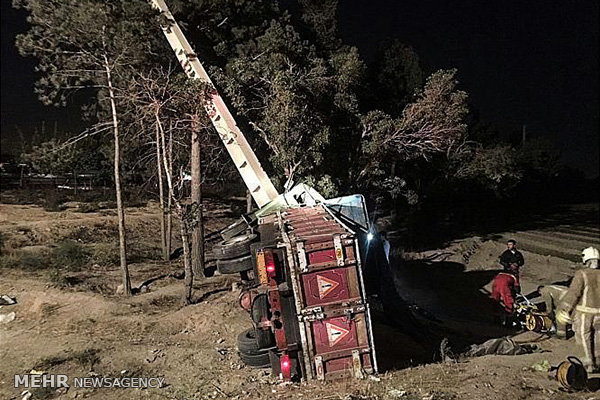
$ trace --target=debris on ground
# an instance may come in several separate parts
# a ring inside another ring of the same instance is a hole
[[[227,355],[230,351],[230,349],[228,348],[218,348],[218,347],[214,349],[221,355]]]
[[[528,354],[542,351],[538,345],[534,344],[519,344],[507,336],[501,338],[491,339],[479,345],[472,345],[463,355],[467,357],[477,357],[487,355],[517,355]]]
[[[149,351],[151,355],[145,360],[148,363],[152,363],[158,358],[164,357],[165,355],[161,349],[154,349]]]
[[[396,399],[407,396],[408,394],[408,392],[404,390],[394,389],[390,389],[387,393],[388,398],[392,399]]]
[[[0,314],[0,323],[8,323],[14,320],[16,316],[16,313],[14,312],[10,312],[12,313],[4,314]]]
[[[0,295],[0,305],[11,305],[16,304],[16,298],[11,297],[7,295]]]
[[[43,375],[47,373],[46,371],[36,370],[37,369],[32,369],[29,373],[29,375]]]
[[[551,366],[548,360],[546,359],[544,359],[532,365],[530,368],[531,369],[535,371],[543,372],[547,372],[550,368]]]

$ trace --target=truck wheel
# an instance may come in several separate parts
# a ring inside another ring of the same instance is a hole
[[[259,348],[267,348],[271,347],[275,345],[275,338],[273,333],[269,330],[257,329],[256,332],[256,340]]]
[[[270,320],[269,309],[269,304],[267,295],[263,293],[259,293],[261,294],[256,295],[252,301],[251,308],[250,313],[251,311],[251,317],[254,323],[258,324],[263,321],[263,319]]]
[[[252,255],[248,255],[243,257],[229,260],[217,260],[217,268],[221,274],[233,274],[249,270],[253,268],[252,259]]]
[[[249,354],[259,354],[259,349],[258,342],[256,338],[256,333],[255,328],[249,328],[238,335],[237,340],[237,347],[240,353]]]
[[[252,320],[258,325],[264,319],[269,320],[270,318],[268,298],[266,294],[259,294],[253,299],[250,312]],[[275,346],[275,339],[273,334],[270,330],[256,329],[255,335],[259,348],[265,348]]]
[[[222,241],[213,246],[212,251],[216,259],[227,259],[238,258],[250,254],[250,244],[257,239],[257,234],[247,234],[245,235],[236,236],[228,240]]]
[[[270,358],[268,349],[262,349],[259,354],[247,354],[240,352],[239,354],[240,358],[247,366],[255,368],[267,368],[271,367]]]

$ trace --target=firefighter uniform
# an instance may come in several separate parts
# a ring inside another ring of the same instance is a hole
[[[584,357],[582,360],[589,373],[600,366],[600,269],[587,268],[577,271],[567,292],[562,299],[559,312],[556,319],[562,322],[569,322],[572,311],[576,311],[573,328],[577,342],[583,347]]]
[[[539,293],[546,306],[546,311],[551,319],[555,319],[557,310],[560,304],[562,299],[567,292],[568,291],[568,287],[560,285],[549,285],[543,287],[539,289]],[[566,325],[560,321],[556,320],[556,335],[561,338],[566,338]]]

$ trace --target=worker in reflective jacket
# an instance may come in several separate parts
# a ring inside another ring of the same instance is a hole
[[[582,346],[584,355],[582,362],[589,373],[599,370],[600,366],[600,270],[598,264],[600,253],[596,248],[589,247],[582,251],[583,263],[588,267],[577,271],[566,294],[562,299],[556,319],[564,324],[571,323],[571,313],[576,310],[573,327],[577,342]]]
[[[564,296],[568,291],[568,287],[562,285],[552,284],[554,285],[540,286],[537,290],[545,304],[548,317],[555,321],[556,331],[556,336],[561,339],[567,339],[567,327],[556,318],[556,313],[561,302]]]
[[[510,325],[512,322],[512,317],[514,309],[515,297],[517,293],[520,293],[520,286],[517,274],[517,266],[510,266],[508,271],[499,273],[493,280],[491,297],[503,306],[505,312],[503,324]]]

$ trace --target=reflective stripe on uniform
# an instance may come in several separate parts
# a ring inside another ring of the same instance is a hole
[[[592,363],[591,344],[589,340],[586,340],[586,329],[587,325],[586,322],[586,318],[592,317],[584,313],[579,315],[580,321],[579,331],[580,337],[580,344],[584,351],[584,358],[582,361],[586,367]]]
[[[579,305],[574,309],[579,312],[589,314],[600,314],[600,308],[596,308],[588,307],[583,305]]]
[[[582,299],[582,305],[583,307],[587,307],[587,295],[589,286],[587,276],[587,274],[583,273],[584,287]]]

